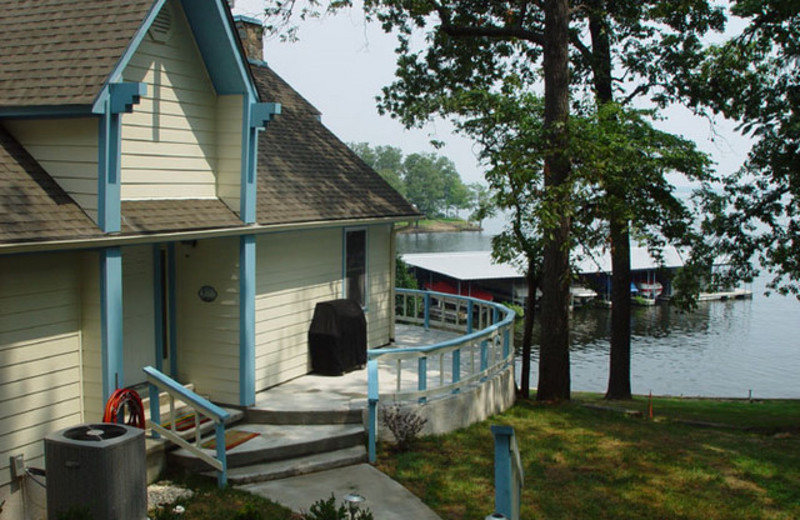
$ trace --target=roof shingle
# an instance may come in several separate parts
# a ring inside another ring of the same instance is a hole
[[[13,107],[79,105],[91,104],[144,20],[153,2],[149,0],[98,1],[94,0],[18,0],[11,2],[3,2],[3,14],[0,18],[0,107]]]
[[[258,190],[257,213],[258,223],[262,225],[328,220],[360,219],[402,217],[418,217],[419,212],[320,122],[317,110],[304,99],[267,66],[250,65],[263,101],[282,103],[282,111],[260,135],[258,162]]]
[[[99,237],[103,235],[94,223],[0,124],[0,243],[29,242]]]

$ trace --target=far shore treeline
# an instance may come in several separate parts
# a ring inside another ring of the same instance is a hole
[[[468,220],[480,226],[483,220],[492,216],[494,212],[487,187],[478,183],[464,184],[453,161],[446,157],[430,152],[404,155],[402,150],[396,147],[379,145],[375,146],[362,142],[347,144],[362,160],[380,174],[388,183],[413,204],[429,219],[447,218],[460,216],[460,211],[466,211]]]

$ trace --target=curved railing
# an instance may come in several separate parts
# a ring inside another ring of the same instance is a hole
[[[455,338],[431,345],[415,347],[372,349],[368,351],[369,442],[370,460],[374,461],[374,452],[377,423],[377,406],[380,399],[394,402],[413,401],[422,403],[435,398],[460,392],[465,387],[481,383],[503,370],[514,360],[513,327],[515,312],[502,305],[471,297],[435,292],[397,288],[396,293],[396,322],[449,331],[464,334]],[[378,378],[381,363],[393,364],[396,380],[391,391],[381,390]]]

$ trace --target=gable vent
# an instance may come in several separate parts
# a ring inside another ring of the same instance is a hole
[[[167,4],[163,7],[150,27],[148,32],[150,36],[154,41],[164,43],[170,39],[173,31],[173,15]]]

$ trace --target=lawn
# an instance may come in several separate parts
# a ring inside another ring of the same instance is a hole
[[[470,428],[439,437],[420,439],[412,451],[399,455],[383,445],[379,457],[379,468],[406,486],[445,519],[481,519],[493,511],[493,440],[488,424],[503,424],[515,427],[526,477],[523,495],[522,519],[668,518],[673,519],[800,519],[800,403],[795,401],[735,402],[688,399],[653,399],[654,420],[649,420],[647,398],[623,403],[602,402],[595,396],[581,395],[579,399],[603,406],[643,412],[641,416],[588,408],[578,401],[553,406],[524,400],[509,411]],[[727,427],[698,427],[678,422],[683,420],[722,424]]]

